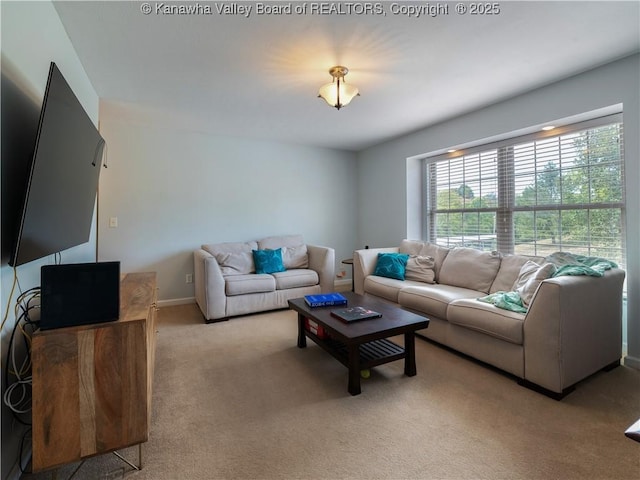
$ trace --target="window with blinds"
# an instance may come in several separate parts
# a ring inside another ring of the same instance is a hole
[[[464,246],[487,250],[543,256],[559,251],[607,258],[625,266],[625,218],[623,127],[620,114],[558,129],[478,147],[456,157],[455,153],[426,159],[426,220],[428,240],[447,247]]]

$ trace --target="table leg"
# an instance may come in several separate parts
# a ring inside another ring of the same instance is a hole
[[[410,376],[415,376],[417,372],[416,366],[415,355],[415,332],[406,332],[405,335],[404,347],[405,349],[405,367],[404,371],[405,375]]]
[[[305,318],[302,314],[298,313],[298,339],[297,344],[298,348],[305,348],[307,345],[306,341],[305,328]]]
[[[348,392],[352,395],[357,395],[361,393],[360,376],[360,364],[359,345],[352,345],[354,344],[348,346],[348,376],[349,374]]]

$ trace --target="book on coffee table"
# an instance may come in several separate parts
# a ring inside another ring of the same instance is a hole
[[[337,292],[325,294],[305,295],[304,297],[305,301],[309,307],[313,308],[317,307],[334,306],[340,306],[347,305],[347,299],[341,294]]]
[[[330,311],[331,315],[341,320],[349,323],[351,322],[382,317],[381,313],[359,306],[352,307]]]

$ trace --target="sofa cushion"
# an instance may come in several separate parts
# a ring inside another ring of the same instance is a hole
[[[302,245],[287,247],[288,246],[282,247],[282,256],[284,265],[286,269],[305,269],[309,266],[307,246],[304,244]]]
[[[214,256],[219,265],[223,275],[246,274],[254,273],[255,269],[253,257],[251,253],[245,252],[240,253],[219,253]]]
[[[376,266],[373,275],[380,276],[400,280],[405,280],[405,271],[409,255],[402,253],[378,253]]]
[[[493,305],[481,302],[476,299],[459,299],[451,302],[447,311],[447,318],[450,323],[481,332],[499,339],[503,340],[519,345],[523,345],[523,328],[525,315],[520,313],[510,311],[498,308]]]
[[[501,260],[500,254],[496,252],[486,252],[471,248],[463,247],[452,249],[447,255],[443,263],[439,274],[438,283],[476,290],[481,292],[488,293],[499,269]]]
[[[282,252],[280,248],[273,250],[269,249],[265,250],[252,250],[255,268],[257,274],[269,274],[277,272],[282,272],[286,270],[282,260]]]
[[[257,242],[227,242],[223,243],[202,245],[202,249],[214,256],[221,269],[222,275],[247,274],[255,272],[255,268],[252,254],[252,250],[257,248]]]
[[[408,259],[405,271],[405,280],[412,280],[431,284],[435,282],[435,262],[433,257],[416,255],[410,255],[409,259]]]
[[[457,287],[439,284],[431,285],[423,285],[416,286],[407,286],[399,291],[397,303],[404,307],[410,308],[439,318],[445,320],[447,319],[447,310],[450,303],[455,300],[469,298],[476,298],[480,295],[478,291]]]
[[[219,253],[241,253],[246,252],[251,253],[253,249],[258,249],[258,244],[254,240],[249,242],[228,242],[212,244],[206,244],[202,245],[202,249],[208,252],[214,256]]]
[[[398,250],[401,253],[405,253],[411,255],[420,255],[423,248],[426,242],[419,240],[415,240],[403,239],[400,244]]]
[[[316,271],[306,269],[293,269],[282,272],[274,273],[272,274],[275,279],[276,285],[276,290],[282,290],[317,285],[319,282],[319,277]]]
[[[512,287],[518,276],[521,268],[527,261],[532,261],[541,264],[543,261],[543,257],[513,254],[503,255],[497,275],[492,285],[489,293],[494,293],[500,291],[512,291]]]
[[[410,255],[429,256],[434,259],[434,265],[435,281],[438,281],[440,269],[450,249],[431,243],[420,240],[412,240],[404,239],[399,246],[399,253],[406,253]]]
[[[281,235],[279,236],[275,236],[267,237],[258,241],[258,249],[274,249],[284,247],[294,247],[299,246],[304,244],[303,235]]]
[[[423,283],[419,282],[405,280],[405,281],[372,275],[368,275],[364,281],[364,292],[369,293],[384,298],[398,304],[398,294],[400,290],[409,286],[415,286],[424,285]]]
[[[555,265],[550,263],[546,263],[541,266],[534,262],[528,261],[521,268],[519,276],[513,286],[512,290],[516,291],[520,296],[525,306],[529,305],[538,287],[542,281],[550,277],[555,273],[556,269]]]
[[[227,296],[231,296],[255,293],[259,293],[275,291],[276,287],[276,282],[274,276],[267,274],[248,274],[246,275],[231,275],[225,276],[225,292]]]
[[[286,269],[305,269],[309,267],[308,258],[308,251],[302,235],[283,235],[267,237],[258,241],[258,249],[274,249],[281,248],[283,261],[284,265]]]

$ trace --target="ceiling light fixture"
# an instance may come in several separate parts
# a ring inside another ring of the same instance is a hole
[[[354,97],[360,95],[357,87],[345,83],[344,78],[349,71],[345,66],[334,66],[328,71],[333,78],[333,81],[320,87],[318,96],[324,99],[328,105],[334,107],[338,110],[344,106],[348,105]]]
[[[550,125],[542,127],[543,132],[544,131],[548,131],[552,130],[556,128],[554,125]]]

